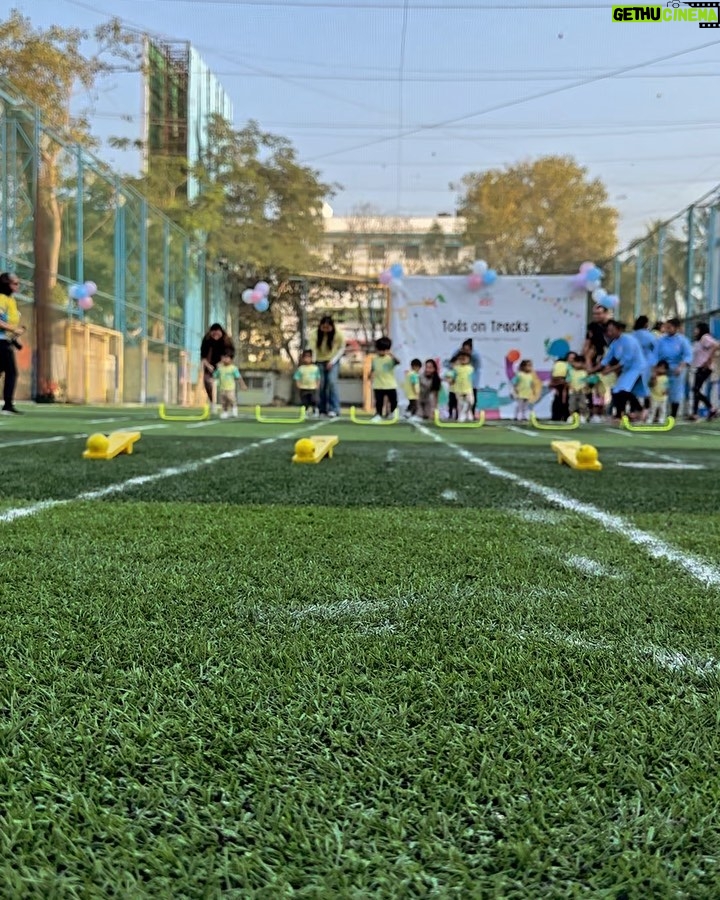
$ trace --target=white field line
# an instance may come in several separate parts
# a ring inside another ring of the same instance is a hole
[[[516,426],[509,425],[505,427],[511,431],[518,433],[531,438],[536,438],[540,436],[539,433],[530,431]]]
[[[542,498],[549,503],[592,520],[609,532],[617,534],[646,551],[650,557],[667,561],[680,567],[693,578],[707,587],[720,588],[720,569],[696,555],[682,551],[654,535],[639,528],[620,516],[606,512],[590,503],[583,502],[561,491],[520,476],[501,468],[449,441],[422,425],[416,424],[417,429],[437,442],[445,445],[466,461],[482,469],[489,475],[512,483]]]
[[[130,426],[122,430],[133,431],[146,431],[160,429],[164,429],[170,426],[166,424],[153,424],[149,425]]]
[[[553,525],[562,523],[567,521],[568,517],[563,513],[556,510],[543,510],[522,509],[518,510],[508,510],[513,514],[518,516],[528,522]]]
[[[228,451],[178,466],[165,468],[151,474],[138,476],[94,490],[81,493],[72,498],[41,501],[30,506],[13,508],[0,513],[0,524],[7,524],[19,519],[35,515],[49,509],[68,505],[74,502],[100,499],[113,494],[120,494],[131,488],[153,483],[168,478],[192,473],[221,461],[234,459],[262,446],[273,444],[280,440],[292,438],[300,433],[317,428],[321,423],[316,424],[268,438]]]
[[[187,423],[186,428],[190,429],[194,429],[206,427],[215,425],[220,424],[220,419],[212,419],[204,421],[188,424]]]
[[[593,651],[608,651],[624,656],[629,649],[632,655],[637,658],[648,658],[660,668],[672,672],[688,672],[701,677],[716,676],[720,675],[720,661],[713,657],[688,656],[681,652],[651,645],[644,645],[633,642],[614,643],[601,638],[587,638],[571,632],[564,632],[552,627],[538,629],[522,629],[512,632],[519,639],[537,638],[560,645]]]
[[[628,438],[639,437],[644,439],[648,439],[650,435],[644,434],[640,434],[631,432],[617,428],[605,428],[604,430],[609,433],[615,435],[623,436]]]
[[[702,429],[703,433],[711,434],[716,435],[720,435],[720,431],[711,429],[703,428]]]
[[[56,436],[54,437],[50,437],[39,439],[34,439],[6,442],[0,443],[0,449],[11,447],[17,447],[41,444],[58,442],[62,442],[69,439],[69,437],[61,436]]]
[[[644,455],[656,458],[667,462],[680,463],[685,462],[680,457],[672,456],[654,451],[639,451]]]
[[[679,462],[618,462],[616,465],[620,467],[644,470],[678,470],[682,471],[689,470],[703,470],[705,466],[698,464],[694,464]]]
[[[131,417],[125,416],[120,416],[116,417],[100,418],[97,419],[87,420],[87,424],[100,424],[118,421],[126,420]]]
[[[618,579],[622,577],[620,574],[613,571],[599,562],[588,557],[573,555],[562,560],[565,565],[585,575],[597,577]]]

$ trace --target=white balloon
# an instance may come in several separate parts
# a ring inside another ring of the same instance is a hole
[[[598,303],[604,299],[607,295],[607,291],[602,288],[598,288],[592,292],[592,300]]]
[[[241,296],[243,301],[247,304],[251,304],[252,302],[253,289],[247,289],[243,291]]]
[[[474,262],[472,270],[474,274],[483,275],[485,274],[489,267],[487,262],[484,260],[479,260]]]

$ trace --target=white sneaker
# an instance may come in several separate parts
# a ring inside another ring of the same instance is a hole
[[[333,410],[331,411],[329,411],[327,415],[328,415],[329,418],[334,418],[338,417],[338,413]]]
[[[219,418],[222,419],[227,419],[229,418],[229,414],[227,411],[223,411],[222,413],[221,411]]]
[[[379,423],[383,421],[382,416],[378,415],[375,415],[369,420],[374,423]]]
[[[238,416],[238,409],[237,407],[233,407],[232,412],[232,416],[233,418],[237,418]]]

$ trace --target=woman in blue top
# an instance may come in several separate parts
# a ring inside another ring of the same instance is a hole
[[[665,324],[665,331],[657,341],[655,353],[655,363],[663,361],[668,364],[669,386],[668,395],[670,402],[670,415],[676,419],[685,391],[685,372],[692,360],[692,347],[688,339],[683,334],[679,333],[680,323],[679,318],[670,318]]]
[[[653,333],[649,330],[649,317],[642,315],[635,320],[632,336],[640,344],[647,366],[645,382],[648,387],[654,364],[657,339]],[[649,410],[650,402],[649,395],[645,400],[644,407]]]
[[[637,340],[625,333],[625,324],[612,319],[607,322],[607,336],[610,344],[599,366],[594,371],[602,369],[604,374],[608,374],[612,371],[618,372],[618,379],[613,388],[612,399],[617,420],[621,420],[629,404],[631,417],[636,417],[641,410],[640,399],[644,399],[649,393],[646,377],[648,369],[641,347]]]

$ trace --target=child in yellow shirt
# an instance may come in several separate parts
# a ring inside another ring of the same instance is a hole
[[[399,365],[399,361],[390,351],[392,343],[389,337],[380,337],[375,343],[376,355],[372,361],[371,373],[375,403],[376,414],[371,421],[376,422],[382,421],[385,405],[387,400],[390,414],[394,414],[397,407],[397,384],[394,368]]]
[[[470,355],[462,350],[456,357],[452,368],[448,374],[448,378],[457,401],[457,422],[473,421],[472,409],[474,402],[473,377],[475,371],[470,361]]]
[[[581,355],[576,355],[570,365],[567,375],[567,380],[569,389],[568,396],[568,411],[571,419],[576,412],[580,415],[582,423],[586,421],[588,414],[588,375],[585,360]]]
[[[418,403],[420,396],[420,373],[422,366],[422,361],[416,358],[411,361],[410,369],[405,378],[404,388],[408,401],[408,406],[406,412],[406,417],[414,419],[418,414]]]
[[[661,360],[655,367],[650,382],[650,402],[649,423],[654,423],[663,424],[667,418],[668,394],[669,387],[668,366],[667,362]]]
[[[527,421],[533,406],[540,397],[542,387],[539,379],[533,368],[532,360],[524,359],[520,364],[517,372],[512,380],[516,402],[515,421]]]
[[[319,415],[318,404],[318,390],[320,383],[321,375],[318,365],[313,363],[312,350],[306,350],[301,354],[300,363],[293,377],[300,394],[301,403],[307,412],[315,416]]]

